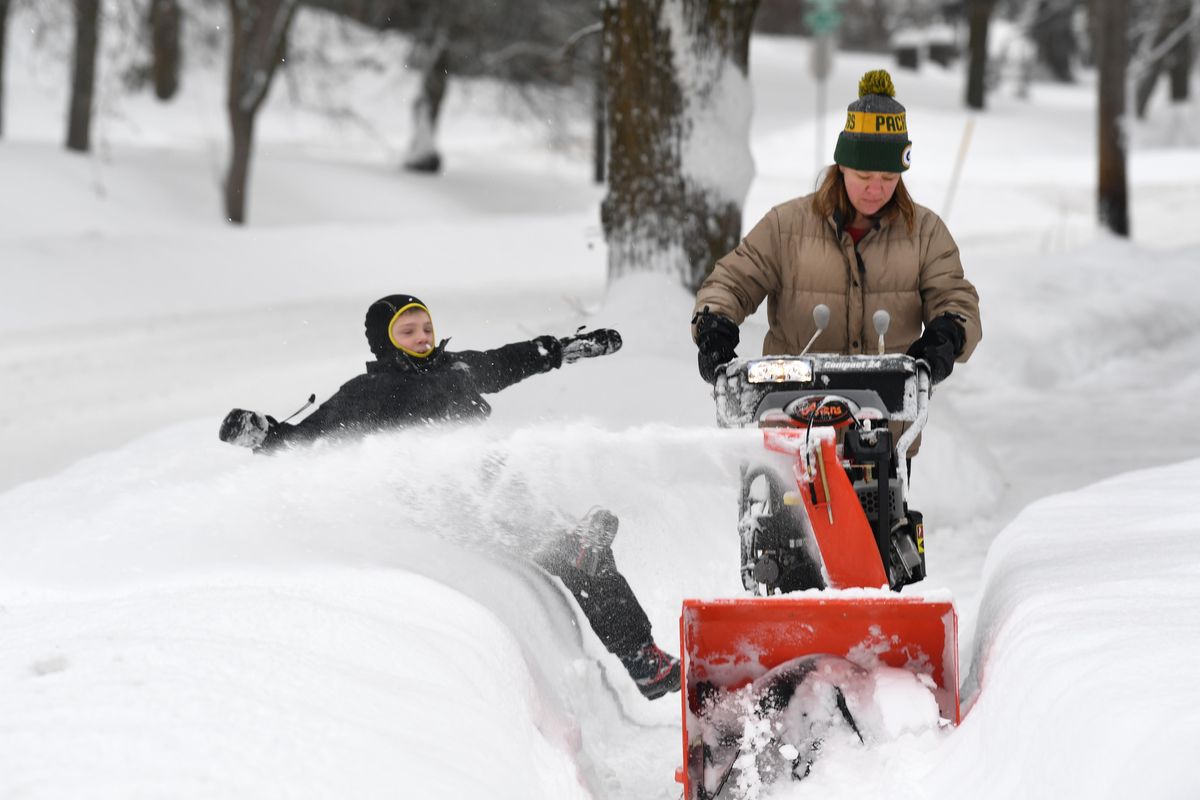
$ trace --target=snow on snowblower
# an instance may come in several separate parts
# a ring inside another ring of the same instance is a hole
[[[721,427],[760,427],[766,452],[757,464],[743,465],[739,515],[742,582],[752,597],[684,601],[680,623],[683,666],[683,766],[677,774],[688,800],[756,795],[752,788],[786,777],[805,778],[819,750],[839,738],[864,743],[891,724],[882,705],[891,691],[892,702],[909,709],[926,705],[935,725],[959,722],[956,613],[948,594],[898,595],[899,590],[926,577],[922,514],[908,507],[908,452],[926,423],[931,384],[927,366],[903,354],[882,355],[887,313],[875,314],[880,356],[806,355],[736,359],[718,373],[714,394]],[[818,330],[808,347],[828,324],[829,310],[819,305],[814,312]]]

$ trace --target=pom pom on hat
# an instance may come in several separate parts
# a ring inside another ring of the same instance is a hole
[[[895,88],[890,74],[884,69],[868,71],[860,78],[857,95],[861,98],[869,94],[883,95],[895,98]]]

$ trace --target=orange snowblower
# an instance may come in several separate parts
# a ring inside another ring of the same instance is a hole
[[[731,776],[748,768],[743,758],[749,737],[771,739],[784,716],[807,727],[784,748],[777,738],[769,765],[759,755],[756,768],[767,777],[804,777],[834,722],[863,738],[846,697],[854,684],[882,666],[907,670],[933,695],[942,722],[958,723],[957,616],[947,594],[899,595],[899,590],[926,577],[922,514],[908,507],[908,452],[925,424],[931,386],[927,366],[904,355],[853,356],[815,355],[737,359],[723,368],[715,384],[718,422],[724,427],[761,427],[765,451],[760,462],[743,466],[739,521],[742,582],[752,597],[684,601],[680,623],[682,666],[683,767],[676,773],[688,800],[738,796]],[[881,343],[887,320],[875,320]],[[730,711],[736,699],[746,713]],[[815,722],[825,712],[833,722]]]

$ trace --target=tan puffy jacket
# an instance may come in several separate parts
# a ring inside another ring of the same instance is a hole
[[[798,354],[816,330],[811,311],[821,302],[831,309],[830,325],[812,347],[812,351],[856,354],[877,352],[878,345],[872,317],[879,308],[888,311],[892,319],[884,341],[886,352],[904,352],[921,335],[922,325],[948,312],[958,316],[966,332],[965,345],[957,360],[966,361],[982,337],[978,295],[973,285],[965,278],[955,242],[940,217],[916,203],[913,231],[910,235],[902,217],[882,220],[862,238],[856,250],[853,239],[831,219],[815,214],[812,194],[775,206],[730,253],[720,259],[697,293],[696,311],[706,307],[740,325],[767,298],[769,330],[762,347],[762,354]]]

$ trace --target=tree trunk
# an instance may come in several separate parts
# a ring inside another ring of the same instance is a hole
[[[605,74],[602,64],[597,64],[594,71],[593,87],[593,181],[597,184],[603,184],[606,179],[607,160],[608,156],[607,147],[607,121],[605,111]]]
[[[1159,60],[1145,66],[1145,72],[1136,79],[1134,90],[1134,108],[1136,116],[1140,119],[1144,119],[1148,106],[1149,101],[1152,95],[1163,67],[1163,60]]]
[[[1096,16],[1099,120],[1099,151],[1098,216],[1101,224],[1120,236],[1129,236],[1128,201],[1126,166],[1126,138],[1123,130],[1126,107],[1126,85],[1129,51],[1127,34],[1129,19],[1129,0],[1093,0],[1093,12]]]
[[[967,0],[967,10],[969,37],[968,46],[968,70],[965,102],[968,108],[983,110],[985,106],[985,83],[987,64],[987,42],[989,22],[996,0]]]
[[[272,79],[285,50],[288,29],[296,7],[296,0],[230,0],[232,41],[231,45],[229,87],[227,103],[231,133],[231,157],[225,183],[225,210],[228,221],[239,224],[245,223],[246,200],[255,118],[268,93]]]
[[[420,93],[413,104],[413,129],[408,152],[403,163],[405,170],[437,174],[441,168],[441,158],[436,145],[436,132],[441,106],[446,92],[449,61],[448,34],[444,28],[439,28],[433,35],[431,41],[419,43],[415,49],[422,51],[409,62],[424,63]]]
[[[733,249],[740,239],[742,204],[754,173],[749,148],[750,89],[747,80],[749,37],[758,0],[614,0],[603,5],[603,33],[608,153],[608,193],[600,209],[607,247],[609,281],[634,272],[661,272],[675,276],[688,289],[696,290],[716,259]]]
[[[100,0],[74,0],[76,34],[73,58],[73,76],[66,147],[72,151],[87,152],[90,148],[90,125],[92,116],[99,29]]]
[[[1193,49],[1190,37],[1183,37],[1173,51],[1171,61],[1168,68],[1170,84],[1170,100],[1175,103],[1186,103],[1190,98],[1190,77],[1193,58]]]
[[[1177,103],[1186,102],[1189,98],[1189,77],[1193,61],[1193,33],[1180,38],[1165,58],[1165,68],[1168,74],[1171,101]],[[1182,26],[1194,22],[1190,15],[1192,10],[1187,2],[1178,2],[1173,3],[1171,17],[1175,26]],[[1200,12],[1200,6],[1196,6],[1196,10]]]
[[[256,116],[254,112],[245,112],[231,108],[230,113],[231,141],[231,155],[225,188],[225,205],[228,222],[241,224],[245,222],[246,200],[246,190],[248,185],[249,169],[253,146],[253,133]]]
[[[150,20],[153,60],[153,78],[156,97],[161,100],[170,100],[178,92],[180,69],[180,36],[181,16],[178,0],[151,0],[150,13]]]
[[[9,0],[0,0],[0,137],[3,137],[4,121],[4,94],[5,72],[5,50],[7,38],[7,21],[10,4]]]

